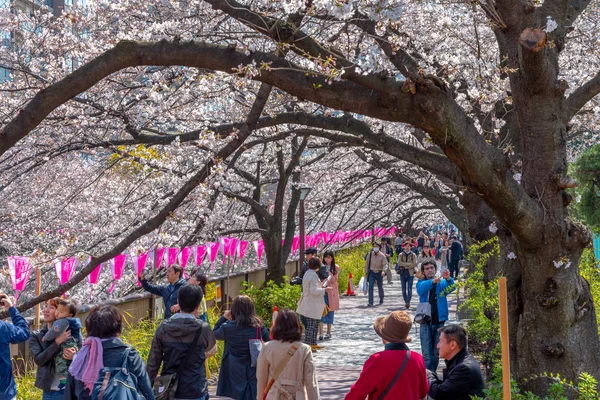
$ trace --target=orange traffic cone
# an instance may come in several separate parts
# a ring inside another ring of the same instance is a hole
[[[271,331],[272,332],[275,322],[276,319],[278,315],[278,308],[279,307],[275,306],[273,308],[272,318]],[[270,335],[271,340],[273,340],[273,337],[271,332]]]
[[[346,295],[349,296],[356,296],[356,295],[354,291],[353,277],[351,272],[349,275],[347,291]]]

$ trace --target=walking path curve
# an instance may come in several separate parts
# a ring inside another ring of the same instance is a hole
[[[402,298],[400,281],[396,274],[392,285],[384,283],[385,298],[383,306],[367,307],[367,296],[357,292],[357,296],[348,297],[344,296],[340,298],[340,310],[335,313],[335,322],[332,329],[332,339],[320,342],[325,348],[314,353],[314,358],[317,369],[321,399],[342,399],[359,375],[363,365],[370,355],[383,349],[382,341],[373,329],[372,324],[377,317],[386,315],[394,310],[405,310]],[[421,353],[418,325],[414,324],[410,334],[412,341],[407,344],[410,349]],[[456,321],[457,294],[454,292],[448,296],[450,322]],[[413,295],[409,312],[413,319],[418,300],[415,287],[413,285]],[[215,387],[210,387],[211,399],[213,398]],[[375,302],[377,302],[377,291],[375,287]],[[443,360],[440,360],[440,369],[443,368]]]

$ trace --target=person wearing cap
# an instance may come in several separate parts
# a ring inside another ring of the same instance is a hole
[[[423,357],[419,353],[410,351],[406,344],[412,340],[408,335],[412,326],[412,321],[410,315],[404,311],[398,310],[384,317],[378,317],[375,321],[373,326],[375,331],[382,339],[385,349],[370,356],[365,363],[358,379],[352,386],[346,395],[345,400],[384,399],[418,400],[426,398],[429,388]]]
[[[368,307],[372,307],[374,304],[374,284],[377,282],[379,298],[379,305],[383,304],[384,297],[383,282],[383,278],[386,274],[386,270],[389,268],[386,256],[380,251],[380,244],[374,241],[372,251],[368,253],[365,262],[364,270],[368,283]]]
[[[436,373],[428,370],[427,373],[430,385],[429,396],[435,400],[468,400],[476,396],[481,398],[485,397],[483,390],[485,387],[485,380],[478,361],[467,351],[467,335],[465,329],[459,325],[454,324],[445,326],[439,329],[440,333],[439,341],[437,345],[441,357],[445,359],[446,367],[443,371],[443,380],[439,379]]]
[[[317,249],[313,247],[309,247],[304,250],[305,260],[301,267],[300,278],[303,278],[305,273],[309,270],[308,264],[310,259],[315,256],[317,255]]]

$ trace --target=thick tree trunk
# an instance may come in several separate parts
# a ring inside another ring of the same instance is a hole
[[[483,269],[485,283],[487,284],[500,276],[507,277],[509,329],[510,357],[511,363],[511,371],[518,371],[517,330],[522,309],[521,292],[521,276],[518,263],[507,255],[515,252],[513,235],[499,224],[491,209],[477,196],[467,191],[461,198],[461,203],[466,211],[469,229],[469,235],[473,241],[485,241],[497,236],[500,244],[500,258],[490,257]],[[499,229],[494,234],[489,228],[494,222]],[[489,315],[494,319],[497,315]]]
[[[285,274],[285,268],[283,263],[282,265],[282,247],[281,243],[282,239],[281,224],[278,226],[273,227],[268,234],[262,236],[265,246],[264,250],[267,263],[267,274],[266,281],[272,280],[279,284],[283,282],[283,277]]]
[[[509,58],[519,70],[510,76],[511,87],[519,125],[523,154],[522,184],[527,194],[539,204],[539,211],[535,217],[539,220],[524,237],[513,239],[521,275],[521,292],[522,308],[517,330],[518,367],[514,374],[525,387],[540,395],[550,386],[547,378],[538,377],[544,372],[560,374],[562,378],[575,381],[580,372],[588,372],[600,379],[600,346],[593,303],[588,286],[580,276],[578,266],[583,248],[590,243],[589,232],[582,226],[571,222],[567,213],[568,197],[564,191],[567,171],[566,148],[566,127],[568,120],[563,88],[558,79],[558,49],[548,46],[539,51],[533,51],[519,44],[519,35],[536,21],[524,21],[506,33]],[[510,224],[505,227],[512,231]]]

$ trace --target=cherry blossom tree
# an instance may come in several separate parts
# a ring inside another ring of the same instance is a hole
[[[123,239],[114,250],[92,259],[89,268],[102,259],[112,257],[166,220],[206,178],[219,159],[232,155],[254,129],[290,124],[318,131],[322,138],[385,153],[387,158],[362,156],[369,163],[410,162],[430,173],[459,201],[474,239],[484,236],[490,223],[501,225],[502,258],[513,255],[497,268],[509,278],[513,372],[524,385],[538,393],[545,391],[540,372],[556,372],[571,380],[584,370],[598,376],[600,345],[589,285],[579,276],[578,265],[582,250],[590,243],[590,232],[568,216],[569,189],[576,183],[567,176],[567,162],[578,150],[567,150],[569,141],[594,141],[599,108],[600,70],[597,47],[599,4],[583,0],[508,1],[500,0],[449,3],[383,0],[246,2],[208,0],[203,2],[164,2],[150,7],[127,1],[99,3],[85,13],[75,8],[57,20],[40,12],[34,19],[21,15],[4,15],[3,28],[13,33],[14,49],[2,52],[2,63],[13,72],[14,79],[4,84],[3,117],[0,146],[3,164],[38,164],[51,155],[28,149],[45,145],[51,153],[72,145],[88,152],[88,135],[96,143],[116,140],[127,146],[143,143],[191,142],[210,160],[189,167],[162,200],[163,208],[144,222],[131,222],[136,239]],[[228,132],[235,132],[221,151],[216,149]],[[277,88],[271,105],[264,109],[271,87]],[[402,136],[408,131],[417,141],[411,143]],[[179,102],[167,101],[178,91]],[[132,157],[126,150],[120,157]]]

